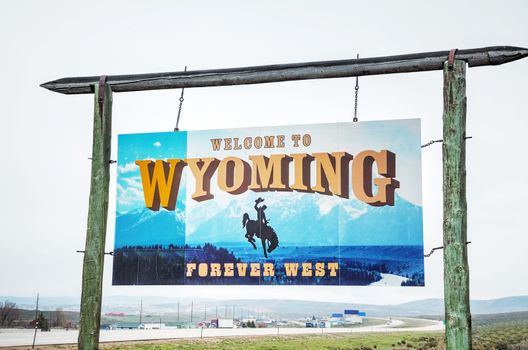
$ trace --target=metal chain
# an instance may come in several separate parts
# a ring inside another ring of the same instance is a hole
[[[439,140],[432,140],[427,143],[423,145],[421,145],[421,148],[424,148],[429,146],[435,143],[439,143],[444,141],[441,139]]]
[[[421,148],[424,148],[429,146],[435,143],[442,143],[443,141],[443,139],[438,139],[440,140],[432,140],[427,143],[423,145],[421,145]],[[464,140],[470,139],[473,137],[471,136],[466,136],[465,135]]]
[[[436,250],[440,250],[444,249],[444,246],[439,246],[441,247],[436,247],[432,249],[431,249],[430,253],[426,254],[424,254],[424,257],[429,257],[433,255],[433,254]],[[467,245],[471,243],[471,241],[467,241],[466,244]]]
[[[356,76],[355,95],[354,114],[353,122],[357,122],[358,121],[357,114],[358,98],[359,84],[359,80],[358,76]],[[357,54],[357,59],[359,59],[359,54]]]
[[[174,129],[174,131],[179,131],[179,122],[181,114],[182,106],[182,105],[184,101],[184,92],[185,88],[182,88],[181,91],[181,95],[179,99],[179,107],[177,117],[176,125]],[[187,71],[187,67],[186,65],[184,70],[185,72]]]
[[[424,254],[424,257],[430,257],[436,250],[440,250],[444,248],[443,246],[439,246],[441,247],[436,247],[432,249],[431,249],[430,253],[426,254]]]

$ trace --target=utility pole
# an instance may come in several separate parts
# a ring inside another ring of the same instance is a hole
[[[448,349],[471,349],[472,345],[471,328],[471,319],[469,295],[469,270],[467,256],[467,215],[466,192],[465,143],[466,119],[466,62],[459,60],[454,60],[454,53],[444,65],[444,93],[443,134],[443,178],[444,218],[443,226],[444,238],[444,288],[446,331],[446,343]]]
[[[38,317],[39,293],[37,293],[36,305],[35,318],[35,330],[33,339],[32,348],[33,349],[35,345],[37,331],[38,329]]]
[[[142,322],[142,300],[141,298],[140,307],[140,311],[139,324],[143,323]]]
[[[191,303],[191,319],[190,321],[192,325],[193,322],[193,300]]]
[[[180,322],[180,303],[178,300],[177,307],[177,321],[179,325]]]

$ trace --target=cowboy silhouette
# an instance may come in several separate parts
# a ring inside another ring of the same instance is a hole
[[[259,198],[255,200],[255,204],[254,207],[257,212],[257,221],[260,225],[259,224],[260,227],[259,234],[256,236],[260,238],[260,234],[261,232],[265,227],[264,228],[261,226],[266,226],[269,222],[266,217],[265,212],[267,208],[266,204],[259,207],[258,208],[258,204],[264,201],[264,199],[260,197]]]
[[[264,256],[267,258],[267,253],[270,253],[278,247],[279,241],[276,233],[272,227],[268,226],[269,220],[267,220],[265,213],[267,207],[266,205],[258,206],[264,199],[260,197],[255,200],[254,208],[257,212],[257,220],[251,220],[247,212],[243,214],[242,227],[246,229],[245,237],[254,249],[258,249],[255,243],[254,235],[261,239]]]

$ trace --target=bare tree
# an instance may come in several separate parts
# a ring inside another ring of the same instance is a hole
[[[7,300],[4,302],[0,302],[0,327],[10,327],[15,320],[19,317],[19,311],[16,307],[16,303]]]

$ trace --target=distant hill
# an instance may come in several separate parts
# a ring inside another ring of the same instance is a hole
[[[237,316],[242,308],[247,313],[258,313],[277,318],[297,318],[311,316],[321,316],[336,312],[341,312],[345,309],[357,309],[366,312],[368,316],[409,316],[432,315],[444,315],[443,299],[425,299],[397,305],[379,305],[333,302],[323,302],[313,301],[272,299],[266,300],[245,299],[231,300],[197,299],[147,296],[143,297],[129,296],[112,296],[103,298],[103,313],[112,312],[124,312],[128,314],[139,314],[139,305],[143,299],[143,312],[168,314],[177,312],[178,308],[182,314],[190,311],[191,301],[193,301],[195,310],[202,310],[206,307],[211,312],[217,308],[223,313],[226,308],[230,314],[234,305]],[[471,311],[473,315],[505,313],[524,311],[528,311],[528,296],[516,296],[489,300],[471,300]],[[39,303],[42,310],[53,310],[60,308],[66,311],[79,311],[79,300],[74,298],[56,298],[41,298]],[[4,296],[0,296],[0,301],[9,300],[17,303],[18,308],[32,310],[35,306],[35,298],[23,298]]]
[[[470,308],[473,315],[480,314],[490,314],[511,312],[524,311],[528,311],[528,296],[516,296],[512,297],[508,297],[488,300],[471,300]],[[410,315],[439,314],[444,314],[444,305],[442,299],[424,299],[394,306],[395,310]]]
[[[39,310],[56,310],[58,307],[65,311],[78,311],[80,303],[80,298],[74,297],[40,297],[39,300]],[[8,300],[17,303],[17,308],[30,310],[35,309],[36,297],[26,297],[4,296],[0,296],[0,301],[4,301]]]

